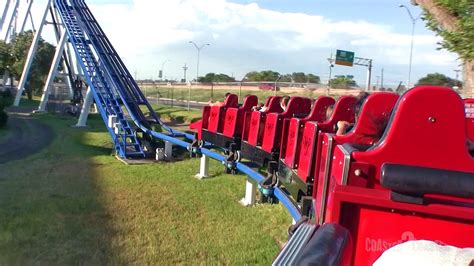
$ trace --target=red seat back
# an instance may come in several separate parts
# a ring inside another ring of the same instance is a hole
[[[464,103],[457,93],[449,88],[430,86],[420,86],[407,91],[399,100],[383,138],[372,148],[365,152],[353,152],[352,157],[355,162],[368,164],[374,173],[362,173],[373,177],[374,186],[379,185],[380,175],[380,169],[383,163],[387,162],[400,164],[469,172],[474,172],[474,162],[467,149],[466,144],[467,139],[464,107]]]
[[[238,107],[238,99],[237,95],[233,94],[229,94],[225,99],[222,105],[217,105],[211,106],[210,111],[207,129],[208,131],[216,133],[221,133],[223,129],[225,117],[226,110],[233,107],[236,108]]]
[[[338,121],[343,121],[354,122],[354,107],[357,100],[354,96],[342,96],[336,103],[331,118],[327,121],[321,123],[311,122],[306,122],[303,132],[301,140],[300,158],[297,172],[299,177],[305,182],[312,178],[314,167],[314,161],[316,157],[317,149],[317,143],[319,132],[327,132],[332,133],[336,131],[334,127]]]
[[[230,137],[240,137],[242,132],[243,125],[244,123],[245,113],[250,112],[252,107],[256,106],[258,104],[258,100],[257,96],[253,95],[249,95],[245,97],[243,104],[240,108],[232,107],[228,108],[225,115],[224,125],[222,131],[223,135]]]
[[[300,119],[303,123],[310,121],[322,122],[327,120],[326,113],[328,107],[334,105],[336,101],[331,97],[325,96],[319,96],[315,101],[312,107],[311,111],[309,115],[305,117]]]
[[[317,98],[313,105],[313,106],[309,115],[303,118],[291,118],[288,127],[287,134],[282,136],[282,141],[280,149],[281,153],[281,157],[287,166],[291,168],[296,168],[298,163],[299,155],[298,151],[300,150],[301,142],[300,140],[303,133],[303,130],[306,122],[310,121],[317,122],[324,122],[326,119],[326,111],[328,107],[334,105],[335,101],[332,97],[322,96]]]
[[[243,135],[247,137],[246,141],[250,144],[256,146],[261,144],[262,135],[266,117],[268,113],[278,112],[279,113],[283,111],[280,104],[281,97],[277,96],[273,96],[269,101],[268,107],[263,112],[259,111],[253,111],[250,116],[250,120],[248,124],[248,127],[244,128]]]
[[[262,149],[269,153],[279,150],[280,146],[281,139],[282,133],[285,129],[284,128],[284,119],[290,119],[295,114],[305,114],[309,113],[311,106],[311,101],[309,98],[297,97],[292,97],[289,101],[287,109],[281,113],[272,113],[268,114],[266,119],[263,133],[262,144]]]
[[[336,144],[348,143],[352,143],[364,145],[373,145],[381,138],[389,121],[394,107],[400,95],[394,93],[386,92],[378,92],[369,95],[363,104],[354,127],[352,131],[347,134],[339,136],[335,136]]]

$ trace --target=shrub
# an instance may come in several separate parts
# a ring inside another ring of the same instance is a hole
[[[0,106],[7,107],[12,105],[13,103],[13,98],[12,94],[10,90],[5,90],[7,91],[0,92]],[[4,108],[0,108],[0,110],[2,109]]]
[[[4,110],[0,109],[0,128],[2,128],[6,126],[8,119],[8,115]]]

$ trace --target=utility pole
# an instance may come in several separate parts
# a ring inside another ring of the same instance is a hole
[[[455,83],[453,87],[453,89],[457,89],[455,90],[459,89],[459,88],[458,84],[462,85],[463,84],[458,83],[459,73],[461,71],[460,69],[456,69],[454,70],[456,74],[455,77]]]
[[[188,68],[186,65],[186,62],[183,68],[184,72],[184,81],[186,84],[186,75]]]
[[[379,87],[383,88],[384,73],[384,69],[382,67],[381,72],[381,86]]]
[[[368,62],[368,66],[367,64],[368,69],[367,76],[367,83],[366,87],[367,85],[366,91],[369,91],[370,89],[371,80],[372,64],[372,59],[369,59]]]
[[[330,92],[331,84],[332,68],[334,67],[334,62],[335,60],[333,59],[333,55],[332,52],[330,58],[328,58],[329,66],[329,75],[327,87],[327,91],[326,95],[329,96]]]

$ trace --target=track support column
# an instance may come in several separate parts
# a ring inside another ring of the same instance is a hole
[[[30,72],[31,66],[33,62],[34,56],[36,52],[39,40],[41,36],[42,30],[45,23],[49,8],[51,5],[51,0],[48,0],[46,7],[44,11],[42,19],[37,31],[34,35],[32,43],[29,50],[28,54],[22,73],[18,86],[18,90],[13,105],[15,106],[19,106],[22,94],[25,88],[26,82]]]
[[[90,87],[89,88],[88,86],[86,95],[82,108],[77,124],[74,126],[79,127],[86,127],[87,118],[91,108],[91,106],[93,102],[93,93]]]
[[[203,154],[200,160],[200,168],[199,173],[194,176],[199,179],[203,179],[209,177],[209,157]]]
[[[56,48],[56,51],[50,69],[43,91],[43,93],[40,104],[38,110],[40,112],[44,112],[46,109],[46,105],[48,101],[49,96],[51,87],[52,87],[54,78],[56,77],[58,66],[61,60],[60,60],[64,49],[67,37],[66,31],[65,30],[62,34],[60,39]]]
[[[165,156],[167,160],[172,160],[173,156],[172,157],[172,152],[173,144],[171,142],[167,141],[165,141]]]
[[[245,197],[238,202],[244,206],[254,205],[256,201],[256,197],[257,185],[252,179],[251,181],[249,177],[246,182],[246,188]]]

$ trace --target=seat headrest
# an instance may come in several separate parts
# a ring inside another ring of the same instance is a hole
[[[409,90],[400,97],[395,107],[386,130],[379,142],[369,152],[384,152],[380,159],[384,159],[396,163],[418,166],[431,167],[469,172],[474,170],[474,162],[468,153],[466,145],[466,131],[464,109],[464,103],[457,93],[449,88],[433,86],[420,86]]]
[[[276,112],[282,112],[282,109],[280,103],[282,97],[278,96],[273,96],[269,101],[269,102],[267,109],[263,112],[267,113]]]
[[[320,124],[322,127],[335,125],[338,121],[346,121],[353,124],[355,115],[354,114],[354,108],[356,101],[357,103],[357,98],[353,96],[341,96],[335,104],[333,112],[329,120],[325,121],[325,122]]]
[[[326,119],[327,108],[335,104],[335,100],[331,97],[325,96],[319,96],[315,101],[312,108],[310,113],[305,119],[314,121],[321,122],[325,121]]]
[[[296,97],[291,97],[288,103],[288,105],[284,113],[283,112],[284,115],[289,114],[291,115],[295,113],[308,113],[310,109],[311,105],[311,101],[309,98],[294,96]]]
[[[387,92],[378,92],[372,94],[367,97],[362,106],[354,127],[349,135],[353,135],[352,139],[356,144],[372,145],[381,138],[389,121],[393,109],[399,97],[398,94]]]
[[[229,107],[238,107],[238,96],[234,94],[230,94],[225,98],[224,105],[224,106]]]
[[[244,100],[242,105],[240,109],[245,110],[252,110],[250,109],[258,104],[258,100],[257,96],[253,95],[247,95]]]

